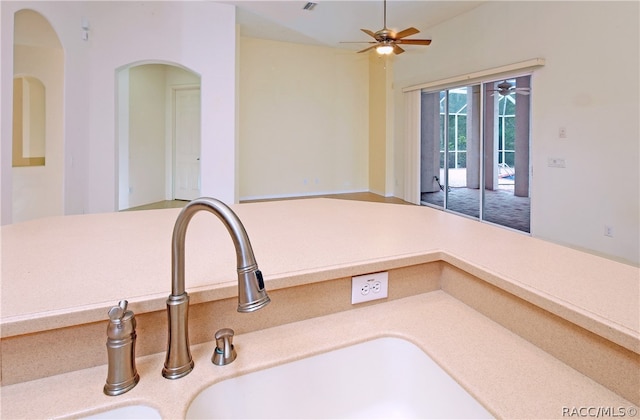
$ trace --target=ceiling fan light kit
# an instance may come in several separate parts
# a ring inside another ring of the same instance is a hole
[[[368,43],[372,45],[362,50],[358,51],[358,53],[366,52],[375,49],[378,54],[383,55],[388,55],[393,53],[397,55],[402,53],[406,50],[400,47],[400,44],[411,45],[419,45],[426,46],[431,44],[431,39],[403,39],[406,37],[419,33],[420,31],[413,27],[408,28],[396,33],[396,32],[386,27],[386,0],[383,0],[384,8],[383,29],[376,32],[366,29],[361,29],[361,31],[375,39],[375,41],[363,42],[361,43]]]
[[[386,43],[388,44],[382,44],[377,46],[376,48],[376,52],[381,55],[389,55],[393,53],[394,49],[393,45]]]

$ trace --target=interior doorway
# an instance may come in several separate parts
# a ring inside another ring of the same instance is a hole
[[[200,167],[199,163],[200,143],[200,76],[194,72],[179,66],[161,63],[131,64],[117,71],[118,88],[117,93],[118,172],[118,211],[167,200],[180,199],[190,199],[191,195],[198,196],[200,187]]]
[[[13,111],[11,148],[12,156],[12,164],[10,168],[3,168],[3,176],[10,170],[11,188],[11,195],[7,197],[3,191],[3,199],[11,200],[11,215],[10,222],[15,223],[50,216],[59,216],[64,214],[64,88],[64,50],[56,32],[45,17],[34,10],[23,9],[16,12],[14,16],[13,63]]]

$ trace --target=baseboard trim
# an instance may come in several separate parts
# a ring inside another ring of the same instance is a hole
[[[364,189],[359,189],[355,190],[326,191],[319,191],[300,193],[282,194],[268,195],[248,196],[240,197],[239,202],[249,201],[268,200],[287,199],[296,198],[300,197],[309,198],[318,196],[334,195],[341,194],[364,193],[370,192],[376,194],[377,193]]]

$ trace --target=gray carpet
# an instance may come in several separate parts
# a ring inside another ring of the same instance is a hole
[[[483,220],[525,232],[530,233],[530,197],[515,197],[512,189],[484,190],[484,205]],[[450,188],[447,199],[447,209],[473,217],[479,218],[479,202],[480,190],[461,187],[456,188]],[[426,203],[440,207],[444,207],[444,191],[432,193],[422,193],[421,200]]]

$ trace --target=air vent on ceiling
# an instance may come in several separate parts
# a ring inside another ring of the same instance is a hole
[[[303,8],[303,10],[311,11],[316,7],[317,3],[311,2],[307,2]]]

